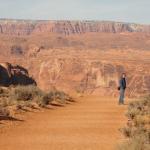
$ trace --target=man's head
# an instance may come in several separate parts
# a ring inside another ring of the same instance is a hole
[[[126,77],[126,73],[122,73],[122,78],[125,78]]]

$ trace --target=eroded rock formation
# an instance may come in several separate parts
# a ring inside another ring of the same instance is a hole
[[[18,65],[14,65],[14,66],[9,63],[0,63],[0,86],[4,86],[17,85],[23,85],[36,84],[35,80],[30,77],[29,76],[28,71],[24,68]]]
[[[127,95],[131,97],[138,96],[150,92],[150,68],[149,70],[147,65],[146,67],[148,72],[145,72],[144,67],[141,71],[137,70],[136,70],[135,66],[128,66],[121,64],[114,64],[109,62],[93,61],[74,59],[65,60],[61,59],[54,59],[54,60],[43,62],[40,67],[39,78],[38,77],[39,82],[39,86],[44,89],[50,89],[52,85],[53,86],[54,86],[61,89],[66,90],[69,92],[73,91],[78,93],[91,94],[107,95],[112,95],[117,96],[118,90],[117,92],[118,81],[121,74],[121,73],[126,72],[127,74],[127,80],[128,86],[127,91]]]
[[[103,32],[112,33],[131,32],[145,32],[150,33],[150,26],[146,25],[142,25],[129,23],[113,22],[107,21],[37,21],[17,20],[0,20],[0,32],[1,34],[18,35],[29,35],[39,33],[58,33],[68,35],[73,34],[77,34],[93,32]]]

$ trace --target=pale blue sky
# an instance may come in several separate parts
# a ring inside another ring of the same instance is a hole
[[[146,24],[150,24],[150,0],[0,0],[0,18],[26,19],[30,19],[51,20],[69,20],[67,19],[76,20],[110,20],[128,22],[132,22]]]

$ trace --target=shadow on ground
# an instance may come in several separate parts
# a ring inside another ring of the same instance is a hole
[[[16,121],[23,122],[25,120],[18,119],[13,117],[7,116],[0,116],[0,121],[4,120],[7,121]]]

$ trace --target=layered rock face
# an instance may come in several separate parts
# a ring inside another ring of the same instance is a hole
[[[123,64],[99,61],[97,60],[93,61],[76,59],[54,59],[54,60],[43,62],[40,67],[40,71],[38,75],[38,79],[40,87],[44,89],[49,89],[53,86],[54,86],[62,90],[62,89],[69,92],[74,92],[84,94],[89,94],[109,96],[111,95],[115,96],[119,95],[117,90],[119,79],[122,73],[125,72],[127,73],[127,92],[126,94],[130,97],[137,97],[150,92],[150,70],[148,66],[148,65],[143,66],[139,65],[136,66],[131,64],[130,66]],[[147,69],[145,72],[145,68]]]
[[[150,33],[150,26],[146,25],[133,24],[129,23],[125,23],[101,21],[102,22],[98,21],[31,21],[19,20],[21,21],[15,20],[0,20],[0,32],[1,34],[18,35],[29,35],[39,33],[58,33],[66,35],[79,34],[93,32],[97,33],[101,32],[112,33],[131,32],[143,32]]]

